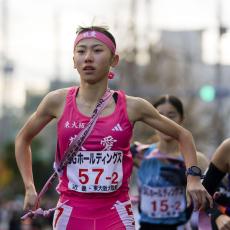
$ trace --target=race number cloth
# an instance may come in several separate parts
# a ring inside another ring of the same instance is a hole
[[[169,157],[165,154],[160,153],[158,149],[156,149],[156,145],[152,145],[152,151],[146,150],[149,153],[143,160],[138,171],[138,178],[140,193],[140,204],[141,214],[140,221],[143,222],[153,224],[174,225],[178,225],[182,224],[186,222],[188,217],[186,211],[187,207],[186,196],[186,180],[185,171],[186,169],[182,157],[175,158]]]
[[[123,155],[121,151],[80,151],[74,158],[71,164],[67,165],[67,174],[69,181],[68,187],[72,190],[79,192],[87,192],[85,193],[94,192],[100,192],[104,193],[116,191],[121,185],[123,177],[122,160]]]
[[[185,196],[184,192],[184,188],[180,186],[155,187],[154,188],[147,186],[143,186],[141,190],[141,210],[150,217],[153,218],[166,218],[179,217],[181,213],[185,210],[186,206]]]

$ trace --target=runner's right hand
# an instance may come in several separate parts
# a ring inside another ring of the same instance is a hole
[[[37,197],[37,193],[34,187],[32,188],[30,188],[26,189],[24,202],[24,206],[23,209],[27,211],[28,210],[33,210],[33,208],[34,208]]]

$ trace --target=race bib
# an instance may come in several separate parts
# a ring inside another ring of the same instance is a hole
[[[116,191],[122,184],[123,174],[122,164],[123,154],[121,151],[80,151],[74,158],[71,163],[67,167],[67,176],[69,181],[68,186],[69,189],[79,192],[88,193],[107,193]]]
[[[141,192],[141,211],[150,217],[159,218],[174,218],[179,216],[181,212],[183,212],[186,208],[185,192],[184,188],[180,186],[164,187],[158,187],[152,188],[147,186],[143,186]]]

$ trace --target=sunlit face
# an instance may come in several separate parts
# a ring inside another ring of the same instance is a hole
[[[163,115],[172,120],[180,125],[182,124],[183,120],[183,119],[177,110],[173,105],[168,102],[165,103],[160,105],[156,108],[159,112],[162,116]],[[159,137],[165,140],[172,140],[172,137],[166,135],[158,131],[157,132],[159,136]]]
[[[85,81],[89,83],[93,83],[101,80],[108,77],[107,76],[111,66],[113,67],[117,64],[116,55],[112,55],[111,50],[103,43],[93,38],[89,38],[91,39],[84,39],[79,42],[75,47],[73,60],[74,62],[74,66],[78,71],[80,75],[82,81]]]

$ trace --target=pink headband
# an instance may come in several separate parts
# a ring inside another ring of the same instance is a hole
[[[114,55],[116,50],[115,44],[114,44],[111,39],[101,32],[95,31],[96,30],[91,30],[89,31],[83,32],[77,35],[77,36],[74,43],[74,49],[75,47],[81,40],[86,39],[93,38],[98,40],[102,42],[111,50]]]

